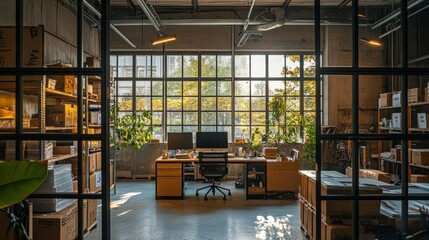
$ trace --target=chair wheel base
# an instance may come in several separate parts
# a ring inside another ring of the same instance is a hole
[[[226,201],[226,197],[224,197],[223,200]]]
[[[199,196],[199,194],[197,193],[194,195]]]
[[[206,201],[209,199],[206,197],[203,199]]]
[[[229,191],[228,196],[231,196],[231,193]]]

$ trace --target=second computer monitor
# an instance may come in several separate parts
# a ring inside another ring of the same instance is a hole
[[[197,132],[196,135],[196,147],[197,151],[228,151],[228,133],[226,132]]]
[[[184,150],[193,149],[193,141],[192,132],[184,132],[180,133],[176,132],[169,132],[168,135],[168,149],[171,150]]]

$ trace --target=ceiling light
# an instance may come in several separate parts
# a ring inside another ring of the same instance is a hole
[[[381,41],[374,39],[369,39],[369,40],[362,38],[360,38],[360,41],[364,42],[371,46],[379,47],[383,46],[383,43]]]
[[[255,26],[253,29],[260,31],[266,31],[274,29],[280,27],[284,25],[284,22],[270,22],[272,23],[263,24]]]
[[[366,15],[362,14],[363,13],[359,13],[356,15],[360,18],[366,18]]]
[[[174,35],[169,35],[167,36],[163,36],[154,40],[152,40],[152,45],[155,45],[168,42],[174,41],[176,40],[176,36]]]

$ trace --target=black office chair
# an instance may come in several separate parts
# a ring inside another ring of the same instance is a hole
[[[207,196],[211,191],[215,196],[215,188],[224,195],[224,200],[226,200],[226,194],[222,190],[228,191],[228,195],[231,196],[231,193],[229,189],[215,185],[215,181],[220,181],[228,172],[228,152],[199,152],[199,173],[212,183],[211,185],[196,190],[196,196],[200,196],[199,195],[198,191],[209,188],[204,198],[207,202]]]

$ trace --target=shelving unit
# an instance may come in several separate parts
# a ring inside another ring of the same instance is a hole
[[[409,95],[407,111],[407,116],[408,120],[407,125],[409,133],[420,133],[425,134],[429,132],[429,128],[419,128],[417,113],[429,113],[429,102],[425,101],[417,102],[411,102],[423,98],[420,96],[418,97],[414,95],[412,96]],[[379,170],[383,170],[396,169],[397,174],[401,172],[402,162],[391,158],[381,157],[379,164]],[[408,173],[409,177],[408,181],[411,181],[411,174],[419,173],[420,174],[429,174],[429,166],[420,165],[412,162],[411,153],[409,153],[409,158]],[[378,112],[378,122],[382,122],[382,118],[390,119],[393,113],[401,113],[401,107],[385,106],[383,107],[379,107]],[[412,152],[412,149],[429,149],[429,142],[415,141],[408,141],[408,147]],[[401,133],[401,128],[394,128],[391,126],[381,126],[377,129],[379,133]],[[378,145],[379,153],[386,152],[387,146],[382,141],[378,141]],[[396,144],[392,143],[387,147],[391,148]],[[394,180],[400,180],[400,175],[398,179],[391,179]],[[423,92],[426,94],[426,88]],[[429,121],[429,119],[425,119],[425,121]],[[388,152],[390,152],[389,148]]]

